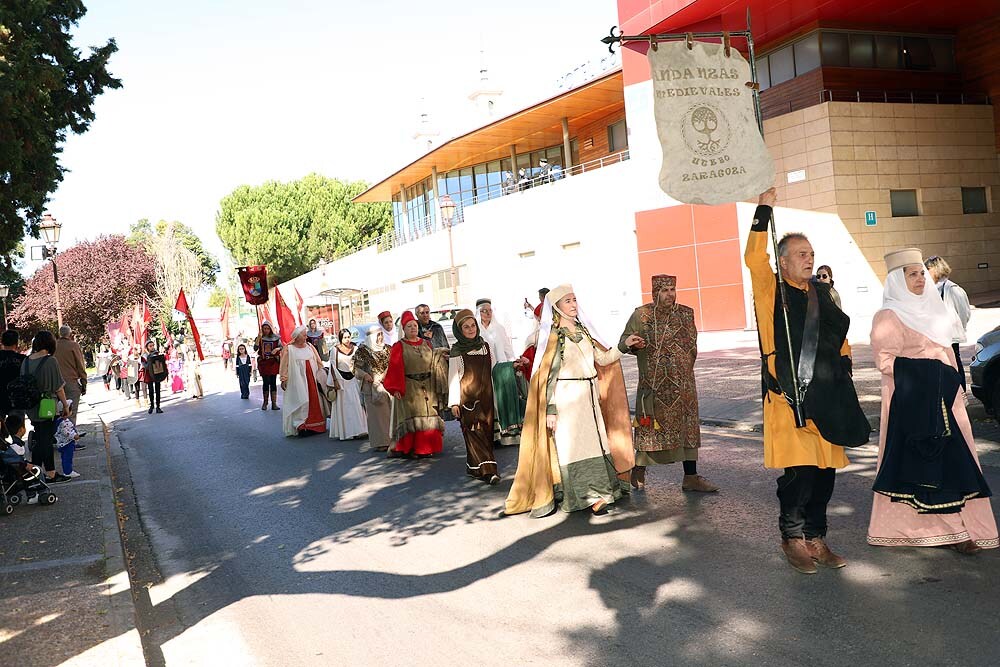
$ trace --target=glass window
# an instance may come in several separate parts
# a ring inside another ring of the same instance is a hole
[[[987,191],[985,187],[961,187],[963,214],[971,214],[988,213],[987,196]]]
[[[869,34],[859,34],[851,33],[849,39],[849,67],[869,68],[874,67],[874,44],[873,35]]]
[[[891,35],[875,35],[876,55],[876,66],[880,68],[893,69],[900,69],[901,54],[900,41],[899,37]]]
[[[771,85],[776,85],[790,80],[795,77],[795,72],[793,48],[789,46],[769,54],[770,73]]]
[[[562,167],[563,163],[562,154],[562,149],[561,145],[556,147],[553,147],[546,150],[546,156],[550,165],[554,167],[557,166]]]
[[[902,40],[902,59],[904,68],[914,70],[932,70],[935,66],[935,60],[934,55],[931,50],[930,42],[927,38],[906,36]]]
[[[845,67],[849,66],[849,57],[848,34],[835,32],[823,32],[821,35],[821,52],[823,65],[837,67]]]
[[[936,71],[955,71],[954,46],[953,40],[949,38],[934,38],[928,40],[929,47],[931,51],[933,60],[933,66]]]
[[[820,57],[819,34],[815,33],[793,44],[796,76],[799,76],[820,66]]]
[[[915,216],[919,215],[916,190],[890,190],[891,215],[894,217],[900,217]]]
[[[484,163],[473,167],[474,178],[477,196],[485,196],[488,188],[487,167]]]
[[[757,77],[761,90],[769,88],[771,84],[769,70],[768,57],[766,56],[757,60]]]
[[[517,154],[517,171],[520,176],[522,170],[524,170],[524,175],[528,175],[530,167],[530,156],[527,154]]]
[[[610,152],[625,151],[628,147],[627,130],[626,121],[622,120],[608,126],[608,143]]]
[[[459,190],[463,199],[471,197],[473,193],[473,171],[471,167],[469,168],[460,169],[459,186]]]

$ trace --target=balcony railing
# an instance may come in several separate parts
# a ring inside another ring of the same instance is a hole
[[[992,104],[989,95],[982,93],[972,93],[956,91],[917,91],[858,90],[854,91],[825,89],[821,91],[820,102],[840,101],[849,102],[891,103],[932,104],[960,104],[987,105]]]
[[[456,206],[452,221],[453,226],[464,222],[464,208],[488,201],[518,194],[562,180],[568,177],[585,173],[623,162],[629,159],[628,149],[576,165],[568,169],[551,168],[534,173],[506,179],[502,183],[481,187],[451,196]],[[395,230],[379,237],[375,244],[381,252],[444,230],[446,226],[432,214],[416,219],[408,219],[408,229],[402,232]],[[436,200],[431,205],[436,207]]]

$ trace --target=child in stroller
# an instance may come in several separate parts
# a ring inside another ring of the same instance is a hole
[[[44,472],[39,466],[27,463],[24,458],[25,446],[22,438],[26,432],[23,415],[13,414],[8,416],[3,424],[3,437],[0,437],[0,514],[8,515],[12,513],[16,505],[33,502],[37,499],[38,504],[46,505],[55,503],[58,499],[45,482]]]

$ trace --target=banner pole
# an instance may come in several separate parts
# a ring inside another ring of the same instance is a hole
[[[778,253],[779,243],[776,231],[776,221],[772,210],[772,218],[769,228],[775,256],[776,275],[779,289],[790,370],[792,378],[792,396],[788,397],[791,401],[796,427],[801,429],[806,425],[804,416],[798,375],[791,338],[787,292],[780,263],[780,258]],[[762,114],[760,104],[753,36],[752,38],[750,9],[748,7],[746,38],[748,49],[748,57],[751,74],[754,109],[760,133],[763,139],[764,134]]]

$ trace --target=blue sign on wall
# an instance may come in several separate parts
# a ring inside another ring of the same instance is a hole
[[[865,226],[876,226],[877,222],[876,213],[875,211],[865,211]]]

